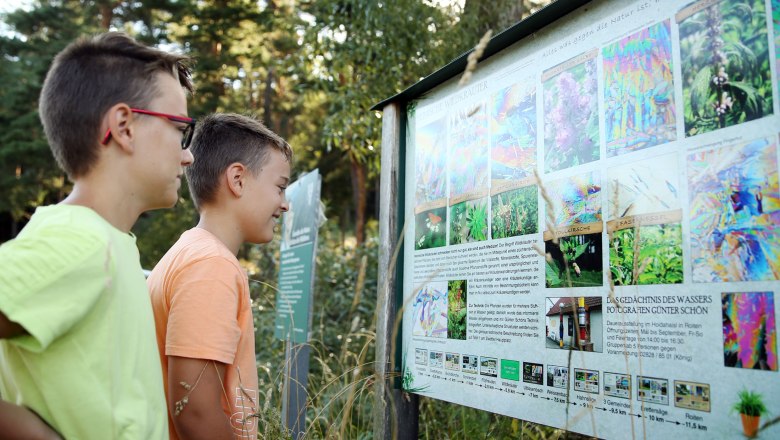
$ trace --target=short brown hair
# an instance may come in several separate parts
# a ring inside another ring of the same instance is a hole
[[[193,200],[198,208],[204,203],[213,202],[220,184],[220,176],[232,163],[241,163],[251,170],[254,175],[258,174],[267,160],[269,148],[282,152],[287,161],[292,161],[292,149],[286,141],[255,118],[231,113],[215,113],[198,120],[190,149],[195,160],[185,171]]]
[[[39,102],[39,112],[50,147],[58,163],[71,179],[84,176],[95,163],[98,151],[96,147],[101,136],[100,127],[103,116],[108,109],[121,101],[132,107],[145,108],[159,91],[154,73],[159,72],[169,73],[180,81],[181,86],[189,92],[193,90],[189,65],[189,58],[142,45],[124,33],[110,32],[88,38],[82,38],[72,43],[56,56],[45,80]]]

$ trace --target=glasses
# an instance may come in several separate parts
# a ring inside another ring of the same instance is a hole
[[[186,126],[182,132],[182,137],[181,144],[182,150],[189,148],[193,135],[196,123],[196,119],[192,118],[168,114],[162,113],[141,109],[131,108],[131,112],[135,113],[158,117],[164,118],[170,121],[178,123],[186,124]],[[104,136],[101,142],[104,146],[107,144],[111,136],[110,128]]]

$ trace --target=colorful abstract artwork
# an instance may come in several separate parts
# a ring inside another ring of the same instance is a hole
[[[488,124],[486,108],[485,104],[477,104],[470,106],[464,107],[452,113],[450,120],[449,174],[450,182],[450,197],[454,198],[475,190],[488,188],[488,163],[489,159],[488,142]]]
[[[601,200],[601,185],[599,175],[596,171],[551,182],[546,185],[546,191],[553,204],[553,210],[554,226],[558,227],[597,222],[602,221]]]
[[[415,297],[412,305],[413,315],[413,335],[420,336],[443,338],[447,338],[447,320],[448,316],[447,285],[446,281],[439,282],[430,282],[419,290]]]
[[[669,19],[627,37],[603,48],[604,78],[605,126],[607,149],[607,156],[612,157],[673,141],[676,137],[676,127],[672,65],[672,50],[670,24]]]
[[[444,119],[427,124],[417,130],[415,137],[415,201],[417,206],[427,202],[446,198],[446,127]]]
[[[777,280],[780,273],[780,197],[778,190],[777,153],[776,140],[761,139],[742,145],[729,146],[693,153],[688,158],[689,199],[690,203],[690,234],[693,281],[701,282]]]
[[[750,292],[746,293],[722,293],[722,302],[724,349],[724,364],[729,367],[778,371],[777,345],[777,335],[774,300],[772,292]]]
[[[666,155],[609,169],[609,187],[607,195],[608,218],[613,219],[643,214],[677,210],[681,208],[681,203],[679,197],[679,178],[680,174],[676,155]]]
[[[531,176],[536,165],[537,138],[536,121],[536,94],[534,88],[517,84],[497,92],[493,97],[490,122],[492,137],[491,157],[492,161],[491,178],[495,180],[518,180]]]
[[[415,215],[415,250],[418,250],[446,246],[446,229],[447,209],[444,205],[443,207],[433,209],[419,213]]]
[[[695,7],[685,8],[678,14],[683,87],[685,134],[691,136],[735,125],[773,114],[773,98],[768,34],[764,0],[734,0],[702,3],[695,6],[712,4],[705,8]]]
[[[595,58],[572,67],[544,81],[544,150],[545,172],[551,172],[591,162],[599,159],[598,86]]]

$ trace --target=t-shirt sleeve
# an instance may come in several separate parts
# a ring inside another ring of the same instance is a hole
[[[89,312],[111,281],[112,264],[109,249],[105,241],[92,232],[72,228],[52,227],[37,230],[0,246],[0,309],[7,318],[21,325],[30,334],[13,338],[8,341],[25,349],[40,353],[59,337],[67,332]]]
[[[181,270],[171,281],[171,298],[168,319],[165,349],[166,355],[213,360],[227,364],[233,364],[241,333],[237,319],[240,287],[242,280],[240,271],[232,262],[220,257],[213,257],[192,263]]]

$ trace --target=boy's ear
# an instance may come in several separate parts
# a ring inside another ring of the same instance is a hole
[[[229,165],[224,173],[226,180],[226,184],[229,192],[238,198],[242,196],[248,169],[242,164],[237,162]]]
[[[120,103],[111,107],[106,113],[104,117],[103,130],[101,134],[101,144],[106,145],[113,141],[116,144],[123,150],[131,154],[134,149],[133,144],[133,139],[135,132],[131,124],[134,116],[130,107],[124,103]]]

